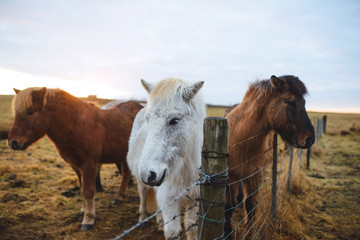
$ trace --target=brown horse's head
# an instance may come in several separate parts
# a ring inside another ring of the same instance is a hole
[[[13,100],[13,113],[15,116],[14,122],[10,130],[8,138],[8,143],[11,148],[15,150],[24,150],[30,145],[45,135],[49,126],[49,122],[44,113],[44,102],[46,91],[46,88],[29,88],[21,91],[14,88],[16,94]]]
[[[305,107],[305,103],[304,96],[307,92],[305,85],[297,77],[291,76],[284,76],[280,77],[272,76],[270,80],[270,84],[267,80],[268,87],[271,89],[268,100],[266,114],[272,129],[279,133],[282,139],[296,147],[301,148],[309,148],[314,142],[314,129],[308,116]]]

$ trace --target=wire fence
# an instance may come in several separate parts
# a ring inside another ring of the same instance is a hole
[[[148,229],[147,233],[136,239],[147,239],[153,232],[161,230],[165,225],[179,217],[182,218],[186,212],[191,210],[195,207],[199,207],[199,213],[198,220],[170,239],[184,239],[187,232],[194,227],[198,227],[198,239],[266,239],[267,228],[272,227],[276,225],[277,217],[276,215],[277,209],[286,192],[290,192],[294,165],[303,168],[303,159],[304,151],[306,151],[306,168],[310,167],[311,148],[306,150],[300,149],[294,152],[294,147],[287,144],[283,141],[278,141],[277,134],[274,132],[273,146],[267,148],[264,152],[256,154],[238,166],[221,171],[216,167],[217,173],[210,173],[204,170],[204,161],[212,160],[211,165],[218,166],[213,162],[218,160],[223,161],[227,159],[227,152],[219,152],[203,148],[203,159],[202,166],[199,171],[200,179],[195,182],[165,206],[147,218],[139,222],[113,239],[133,239],[132,232],[147,223],[152,219],[159,216],[164,211],[177,201],[193,188],[200,188],[201,193],[195,204],[182,210],[180,214],[175,216],[167,222],[159,222]],[[258,187],[237,203],[231,204],[232,207],[225,209],[225,190],[231,195],[231,185],[240,183],[243,187],[245,182],[257,175],[261,176],[262,180]],[[269,159],[255,171],[240,179],[231,182],[227,181],[227,173],[258,157],[265,154],[269,154]],[[326,115],[322,119],[318,118],[311,119],[315,130],[315,143],[321,139],[322,134],[326,132]],[[225,235],[224,228],[225,219],[224,215],[228,211],[234,211],[232,224],[233,230],[229,233]],[[245,215],[242,209],[245,201],[254,196],[257,195],[256,203]],[[237,145],[254,139],[264,133],[260,133],[237,144]],[[207,195],[209,191],[212,192],[211,198]],[[255,217],[248,221],[250,215]],[[271,150],[273,151],[272,160],[270,154]],[[210,189],[215,186],[215,191]],[[298,164],[293,163],[298,160]]]

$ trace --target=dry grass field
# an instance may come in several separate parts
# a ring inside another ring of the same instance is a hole
[[[0,140],[0,239],[111,239],[137,223],[139,201],[135,184],[130,186],[124,200],[118,205],[112,205],[111,202],[115,196],[119,185],[120,177],[115,164],[103,165],[101,174],[102,182],[105,189],[104,193],[96,193],[96,222],[93,230],[87,231],[80,230],[82,215],[80,211],[82,204],[81,194],[78,187],[77,177],[71,168],[59,157],[53,145],[46,137],[23,151],[13,151],[7,145],[6,140]],[[278,223],[266,234],[266,239],[360,239],[360,115],[352,114],[310,113],[310,117],[321,117],[326,114],[328,118],[327,132],[314,147],[309,170],[302,168],[294,172],[291,193],[285,193],[278,209]],[[11,123],[10,97],[0,97],[0,129],[7,129]],[[134,230],[127,239],[138,239],[155,226],[155,221],[151,221],[147,229]],[[209,116],[221,116],[225,108],[211,108],[207,110]],[[161,239],[161,232],[156,231],[143,239]]]

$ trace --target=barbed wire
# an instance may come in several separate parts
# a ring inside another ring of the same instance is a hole
[[[155,213],[134,225],[130,228],[126,230],[120,235],[112,239],[113,240],[117,240],[127,235],[132,231],[155,217],[164,211],[181,198],[186,192],[190,191],[193,187],[197,185],[210,183],[212,178],[223,178],[225,174],[227,178],[227,170],[214,174],[210,175],[205,172],[200,168],[199,171],[200,179],[195,181],[193,184],[188,187],[170,202],[163,208],[155,212]]]
[[[175,220],[177,217],[184,216],[184,214],[188,211],[192,210],[194,207],[198,206],[199,199],[196,199],[196,203],[192,205],[179,214],[175,216],[165,223],[163,223],[160,225],[154,228],[149,232],[141,238],[139,238],[139,240],[144,239],[152,233],[160,229],[170,222]],[[178,236],[175,237],[178,237],[180,236],[184,233],[180,232]],[[193,225],[192,227],[194,227]],[[197,222],[196,223],[197,225]]]
[[[133,230],[156,216],[164,211],[181,198],[184,194],[197,185],[204,184],[212,184],[223,183],[225,178],[227,178],[227,173],[268,152],[274,148],[274,145],[257,154],[247,160],[242,162],[238,165],[230,168],[223,172],[211,175],[207,174],[201,169],[199,169],[199,173],[200,179],[196,181],[182,192],[169,203],[163,209],[159,210],[147,218],[139,222],[132,227],[126,230],[120,235],[113,240],[119,239],[128,234]],[[210,202],[210,205],[204,215],[199,217],[196,222],[190,225],[188,228],[181,231],[178,236],[172,237],[176,239],[197,225],[201,232],[203,225],[199,226],[199,219],[210,221],[217,223],[222,223],[226,220],[221,221],[208,218],[206,216],[211,207],[225,204],[226,203],[215,203],[220,193],[225,189],[221,188],[213,200],[205,200],[200,195],[200,199],[196,199],[196,203],[166,222],[153,229],[140,239],[144,239],[156,230],[157,230],[179,217],[183,216],[186,212],[191,210],[195,207],[198,207],[199,201],[206,202]],[[280,175],[276,180],[276,184],[278,186],[276,203],[280,203],[281,199],[283,198],[284,186],[286,182],[287,171],[283,171],[284,164],[286,163],[287,156],[285,156],[290,150],[290,148],[286,148],[278,157],[277,159],[282,159],[279,170],[277,170]],[[257,231],[252,234],[252,239],[259,237],[260,240],[266,232],[261,232],[261,231],[272,214],[272,210],[265,212],[261,212],[248,228],[243,236],[243,240],[257,224]],[[237,223],[233,230],[225,237],[224,233],[215,239],[227,238],[232,235],[241,224],[244,223],[245,219],[262,204],[269,195],[270,195],[271,191],[267,191],[257,203],[255,207],[248,212],[241,221]],[[256,175],[261,173],[263,171],[273,162],[269,159],[267,163],[264,166],[247,176],[235,181],[226,183],[231,197],[231,185],[241,182],[243,185],[243,181]],[[265,186],[271,182],[265,179],[261,185],[240,202],[230,208],[225,209],[225,212],[237,208],[244,203],[244,201],[258,192],[265,189]],[[229,157],[227,153],[208,152],[206,153],[202,152],[202,156],[206,158],[224,158]],[[231,146],[228,147],[231,148],[236,147],[246,142],[254,139],[265,133],[261,132],[256,135]],[[301,162],[302,152],[301,149],[298,155],[299,162]],[[286,142],[282,141],[278,142],[277,146],[284,144]],[[208,153],[218,154],[216,156],[209,156]],[[202,203],[202,212],[204,212],[203,205]]]
[[[238,146],[253,139],[254,139],[259,136],[266,133],[266,131],[262,131],[264,132],[261,132],[257,134],[256,135],[249,138],[241,141],[231,146],[229,146],[229,148],[233,148]]]
[[[113,240],[117,240],[123,237],[128,234],[133,230],[140,226],[146,222],[147,222],[156,216],[164,211],[168,208],[174,203],[180,199],[180,197],[190,190],[190,189],[199,184],[200,184],[198,179],[197,181],[188,187],[176,197],[162,209],[161,209],[157,211],[153,214],[145,219],[139,222],[130,228],[126,230],[120,235],[114,238],[113,239]]]

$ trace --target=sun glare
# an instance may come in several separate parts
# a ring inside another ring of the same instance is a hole
[[[86,97],[90,95],[97,95],[98,98],[119,99],[126,99],[130,97],[128,93],[102,83],[72,80],[67,80],[55,78],[47,77],[41,77],[8,69],[0,68],[0,79],[2,79],[2,85],[0,94],[14,94],[13,87],[21,90],[30,87],[37,87],[58,88],[62,89],[77,97]]]

